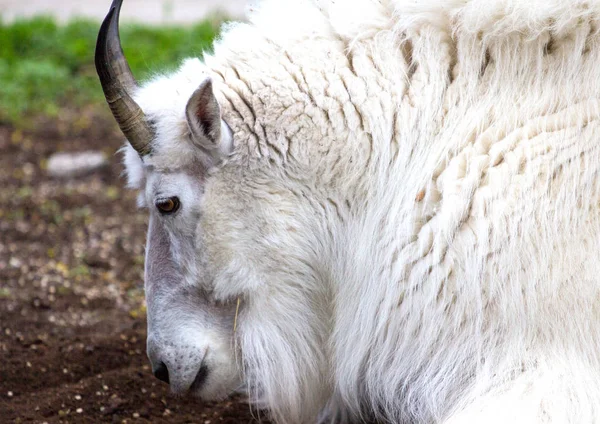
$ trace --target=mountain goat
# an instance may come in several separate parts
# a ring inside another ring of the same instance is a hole
[[[175,72],[137,86],[121,50],[117,23],[122,0],[115,0],[99,34],[96,63],[106,98],[129,143],[123,148],[129,184],[140,191],[139,204],[150,211],[145,280],[148,309],[148,353],[155,376],[170,383],[173,392],[217,400],[241,388],[278,423],[349,422],[436,423],[600,423],[600,2],[593,0],[307,0],[266,2],[250,16],[250,22],[230,25],[203,60],[189,59]]]

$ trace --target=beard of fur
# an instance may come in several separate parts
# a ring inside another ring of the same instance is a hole
[[[325,406],[331,392],[325,348],[325,328],[322,320],[310,307],[306,297],[280,296],[276,302],[272,294],[268,300],[268,305],[260,304],[248,305],[247,313],[239,320],[242,358],[244,376],[247,383],[251,402],[258,408],[267,408],[273,421],[287,424],[316,422],[319,413]]]

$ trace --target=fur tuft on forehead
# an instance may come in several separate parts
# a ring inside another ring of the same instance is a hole
[[[120,150],[123,156],[123,163],[125,167],[125,172],[127,179],[127,187],[133,189],[138,190],[142,188],[145,182],[145,177],[142,160],[138,153],[133,149],[129,143],[126,143]]]
[[[142,159],[129,143],[126,143],[119,151],[123,156],[123,163],[125,167],[125,171],[124,172],[127,178],[127,184],[128,188],[136,190],[142,190],[146,182],[146,176],[144,170],[144,165]],[[143,192],[139,192],[137,199],[137,204],[138,208],[142,208],[146,206],[146,204]]]

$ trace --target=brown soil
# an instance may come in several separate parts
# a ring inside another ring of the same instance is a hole
[[[44,126],[44,131],[22,132],[0,125],[0,422],[52,422],[67,423],[92,422],[127,423],[141,422],[198,423],[255,423],[256,412],[239,398],[216,404],[203,403],[194,399],[178,399],[168,394],[168,386],[152,377],[145,353],[146,324],[143,297],[143,261],[146,219],[144,212],[136,210],[134,193],[125,189],[119,157],[114,155],[122,139],[111,122],[94,114],[80,113],[77,119],[67,119]],[[102,150],[110,156],[110,166],[91,175],[73,180],[56,180],[48,177],[45,168],[47,158],[56,151],[81,151],[89,149]]]

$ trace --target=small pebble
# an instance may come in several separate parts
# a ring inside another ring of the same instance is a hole
[[[12,391],[8,391],[7,395],[9,396],[7,397],[13,397],[13,392]]]
[[[77,413],[81,414],[83,411],[83,409],[81,408],[77,408],[76,411]]]
[[[79,395],[75,395],[74,399],[75,398],[77,400],[81,400],[81,396]]]

